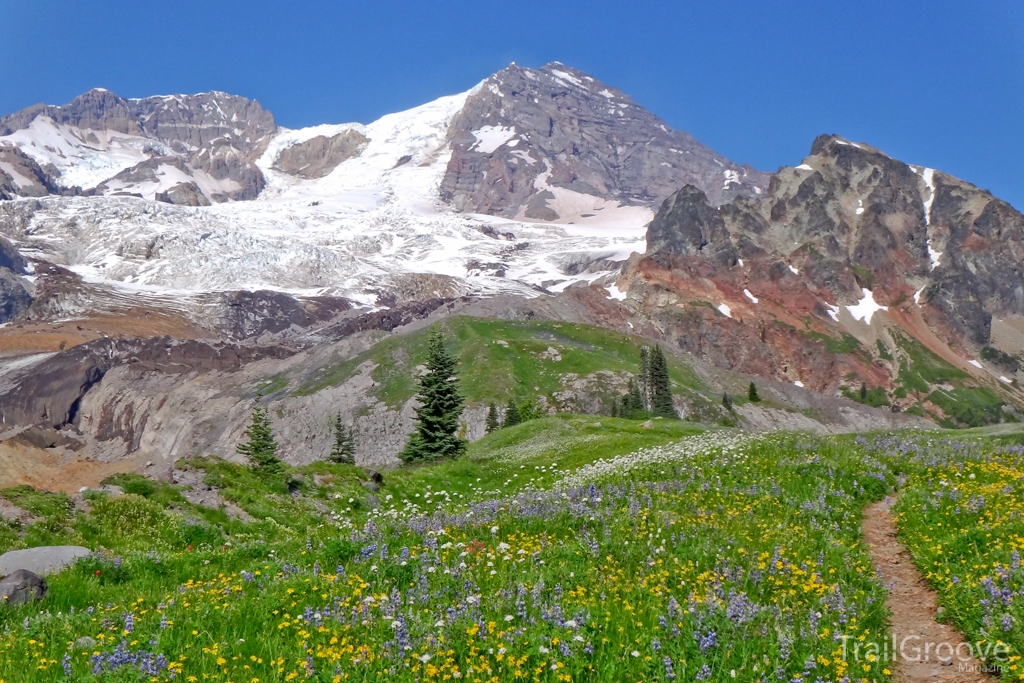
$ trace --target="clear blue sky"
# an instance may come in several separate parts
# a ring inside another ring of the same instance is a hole
[[[816,135],[827,132],[870,143],[907,162],[936,167],[982,186],[1024,210],[1024,3],[1008,0],[987,2],[911,1],[709,3],[590,0],[585,2],[541,0],[399,2],[395,0],[339,1],[179,0],[175,2],[31,0],[0,0],[0,112],[10,112],[37,102],[63,103],[91,87],[104,87],[126,97],[219,89],[258,99],[284,126],[298,127],[326,122],[363,121],[466,89],[512,61],[534,68],[554,59],[583,70],[631,95],[637,102],[732,159],[766,170],[799,163]]]

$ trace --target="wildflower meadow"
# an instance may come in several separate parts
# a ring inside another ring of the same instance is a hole
[[[941,595],[947,616],[969,633],[1020,645],[1021,457],[1019,448],[982,441],[966,444],[921,436],[864,438],[745,434],[734,430],[691,431],[629,451],[609,419],[604,437],[572,430],[563,441],[538,438],[539,425],[521,427],[522,457],[516,457],[515,433],[494,436],[492,455],[475,452],[456,465],[415,469],[379,509],[325,514],[296,529],[268,519],[234,526],[213,541],[124,545],[54,576],[45,602],[0,610],[0,682],[33,681],[448,681],[884,681],[891,676],[890,664],[880,659],[849,661],[842,648],[849,639],[884,639],[888,633],[885,589],[876,576],[859,529],[864,506],[901,491],[898,522],[906,543]],[[176,525],[175,513],[146,501],[113,520],[133,524],[126,515],[157,515],[147,523]]]

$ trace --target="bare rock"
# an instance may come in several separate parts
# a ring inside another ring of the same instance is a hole
[[[368,139],[358,131],[350,129],[332,137],[318,136],[283,149],[274,160],[274,168],[285,173],[307,179],[321,178],[329,174],[342,162],[359,155],[367,145]]]
[[[33,548],[10,551],[0,556],[0,575],[7,575],[19,570],[25,570],[34,574],[44,575],[58,573],[82,558],[91,556],[92,552],[88,549],[80,546],[42,546]]]
[[[361,483],[363,487],[371,492],[376,493],[380,491],[381,485],[374,481],[366,481]]]
[[[379,485],[382,485],[384,481],[383,475],[375,470],[367,470],[367,476],[370,481]]]
[[[46,596],[48,589],[46,581],[34,572],[18,568],[9,575],[0,580],[0,604],[19,605],[42,599]]]
[[[196,207],[201,206],[211,206],[210,201],[195,182],[189,181],[190,182],[180,183],[166,191],[155,194],[155,200],[171,204]]]

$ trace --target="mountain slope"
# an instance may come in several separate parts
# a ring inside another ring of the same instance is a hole
[[[874,149],[833,136],[821,136],[801,165],[781,170],[771,178],[766,196],[757,200],[742,198],[716,208],[697,187],[687,186],[668,199],[648,228],[645,257],[634,259],[619,287],[629,291],[627,302],[647,312],[686,347],[720,365],[798,382],[825,392],[854,392],[862,383],[887,390],[886,403],[928,412],[941,419],[949,416],[956,392],[970,391],[984,406],[982,421],[999,421],[1006,400],[1020,405],[1021,395],[1011,386],[1013,371],[977,360],[984,355],[998,357],[991,347],[993,319],[1007,329],[1024,313],[1020,259],[1024,256],[1024,216],[988,193],[936,170],[909,166]],[[922,374],[910,367],[916,362],[945,369],[924,383],[907,379]]]

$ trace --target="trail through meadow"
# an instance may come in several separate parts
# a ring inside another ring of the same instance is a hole
[[[961,634],[951,626],[936,621],[938,599],[913,563],[909,551],[897,538],[897,530],[890,511],[895,501],[887,499],[866,508],[863,524],[864,537],[869,546],[871,559],[889,590],[887,604],[891,612],[891,628],[893,639],[889,649],[901,650],[902,654],[893,662],[894,680],[900,683],[915,683],[919,681],[949,681],[957,683],[991,683],[994,679],[981,671],[981,662],[967,654],[968,649]]]

